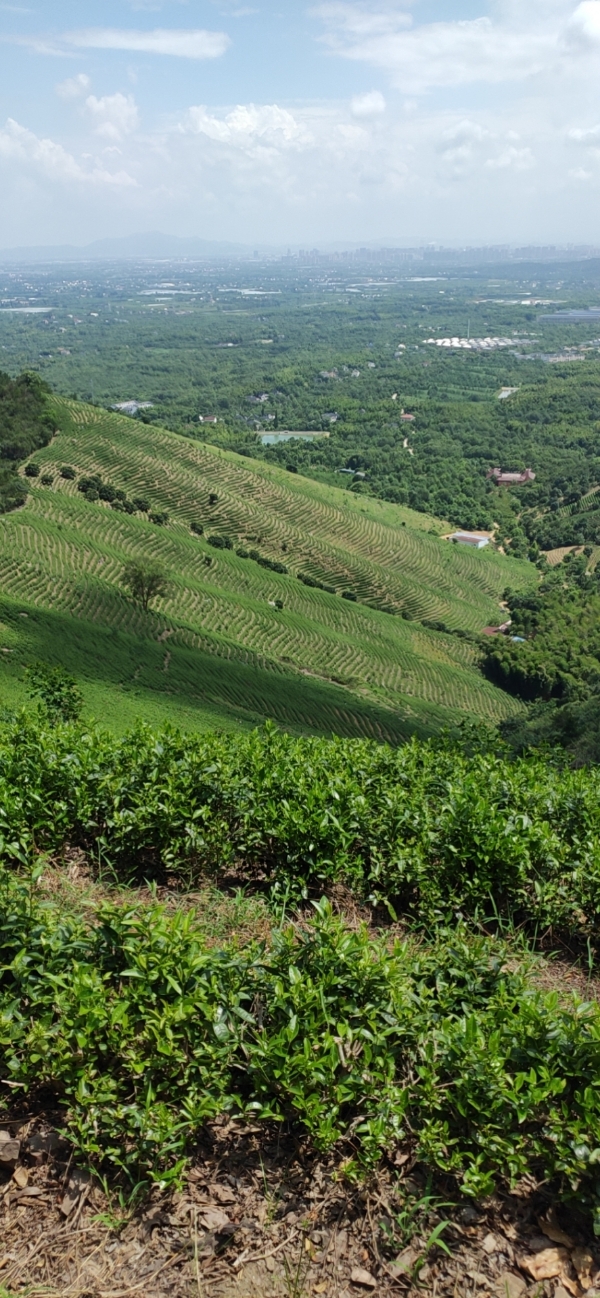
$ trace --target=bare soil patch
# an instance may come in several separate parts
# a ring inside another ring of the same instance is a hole
[[[594,1298],[600,1291],[600,1249],[583,1217],[563,1206],[558,1209],[548,1189],[524,1182],[515,1193],[477,1204],[453,1197],[441,1178],[431,1188],[422,1169],[405,1164],[385,1167],[377,1177],[359,1186],[347,1184],[339,1158],[321,1159],[282,1129],[246,1126],[225,1120],[206,1127],[181,1191],[166,1193],[156,1189],[132,1212],[75,1165],[69,1145],[58,1135],[61,1113],[32,1116],[16,1114],[3,1128],[19,1146],[17,1159],[0,1164],[0,1282],[10,1294],[72,1298],[213,1298],[358,1298],[362,1295],[426,1294],[474,1298]],[[448,1221],[442,1235],[449,1253],[428,1244],[437,1223]],[[420,1202],[412,1226],[406,1224],[406,1207]],[[429,1192],[435,1192],[439,1206],[424,1203]]]

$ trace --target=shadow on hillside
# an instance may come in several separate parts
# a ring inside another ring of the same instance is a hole
[[[6,671],[15,678],[26,663],[38,659],[63,666],[82,682],[88,681],[109,690],[117,707],[119,696],[128,695],[130,713],[133,700],[139,700],[139,714],[143,718],[147,704],[160,700],[194,710],[215,709],[215,727],[226,720],[256,725],[269,718],[293,732],[368,738],[398,744],[414,734],[424,737],[434,729],[353,696],[350,690],[279,669],[246,664],[229,658],[226,643],[220,656],[178,644],[176,638],[158,641],[4,598],[0,599],[0,619],[11,635],[12,653],[2,660]]]

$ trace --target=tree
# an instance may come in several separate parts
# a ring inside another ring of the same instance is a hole
[[[42,662],[37,662],[26,667],[26,685],[29,696],[40,700],[39,708],[52,723],[76,721],[80,715],[83,705],[83,698],[74,678],[61,667],[53,667]]]
[[[133,599],[147,611],[152,600],[159,597],[163,597],[168,594],[170,583],[167,575],[163,568],[156,564],[148,564],[132,561],[126,565],[123,574],[123,582],[128,587]]]

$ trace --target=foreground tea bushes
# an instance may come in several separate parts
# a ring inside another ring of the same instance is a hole
[[[318,1150],[337,1146],[353,1167],[372,1166],[402,1145],[431,1167],[453,1172],[467,1193],[486,1194],[500,1177],[514,1181],[527,1172],[558,1180],[586,1206],[596,1207],[600,1150],[600,1012],[597,1007],[535,991],[499,942],[470,936],[464,928],[441,933],[431,949],[370,938],[366,931],[348,932],[323,901],[310,924],[276,930],[270,943],[208,950],[190,912],[169,913],[157,905],[102,904],[90,926],[51,903],[34,902],[27,887],[6,873],[0,880],[0,1077],[31,1106],[41,1088],[64,1106],[65,1128],[82,1156],[110,1176],[124,1176],[129,1185],[175,1180],[205,1121],[223,1112],[241,1120],[288,1122]]]
[[[365,741],[296,739],[269,727],[245,736],[183,735],[168,728],[156,736],[142,726],[123,739],[67,726],[41,730],[38,722],[22,715],[0,738],[0,831],[4,858],[30,862],[38,851],[59,851],[68,842],[82,845],[93,859],[125,881],[177,874],[185,881],[230,873],[290,899],[315,895],[341,881],[359,896],[385,900],[393,910],[426,925],[458,910],[466,916],[499,914],[596,938],[600,933],[600,776],[598,769],[564,770],[537,755],[513,761],[493,754],[472,756],[416,741],[396,750]]]

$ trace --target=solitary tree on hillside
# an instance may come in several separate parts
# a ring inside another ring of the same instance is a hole
[[[156,598],[166,596],[169,590],[170,583],[167,575],[163,568],[156,564],[131,561],[126,566],[123,573],[123,582],[128,588],[134,600],[141,605],[146,612],[152,600]]]

